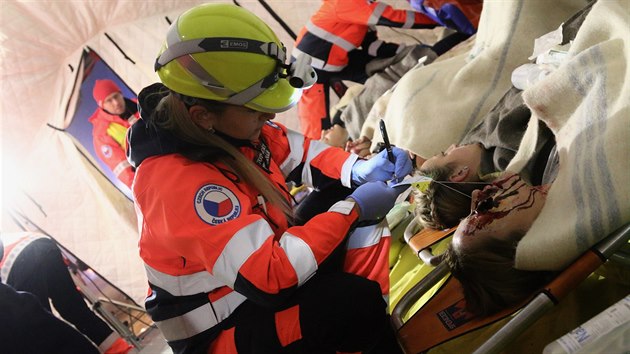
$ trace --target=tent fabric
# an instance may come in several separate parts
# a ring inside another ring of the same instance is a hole
[[[80,63],[82,53],[87,47],[95,51],[112,69],[130,89],[137,93],[144,87],[159,80],[153,69],[154,60],[169,25],[181,13],[194,5],[209,2],[200,0],[118,1],[31,1],[5,0],[0,3],[0,79],[2,91],[0,103],[1,178],[3,207],[0,231],[5,232],[40,229],[50,235],[96,271],[140,303],[146,294],[146,276],[137,251],[137,222],[132,202],[101,174],[94,159],[80,147],[69,133],[61,131],[70,124],[78,98],[78,91],[83,74]],[[295,33],[320,6],[320,0],[287,1],[283,0],[265,0]],[[257,14],[275,31],[290,53],[294,40],[257,0],[237,0],[239,4]],[[289,128],[299,129],[296,111],[291,110],[276,117]],[[11,208],[28,219],[16,223],[8,212]],[[405,0],[386,1],[397,7],[409,7]],[[397,33],[382,31],[385,38],[406,37]]]
[[[36,225],[54,238],[102,275],[141,303],[146,293],[146,276],[137,251],[137,225],[132,203],[92,166],[93,161],[86,160],[68,133],[49,128],[47,124],[60,129],[67,127],[73,114],[71,98],[75,100],[81,75],[79,62],[84,49],[88,47],[97,52],[131,89],[138,93],[142,87],[159,80],[153,71],[153,63],[169,24],[166,17],[173,21],[179,13],[202,1],[170,1],[148,2],[129,1],[75,2],[24,2],[10,1],[0,4],[2,17],[1,37],[2,106],[3,202],[9,202]],[[254,1],[241,1],[242,5],[257,13],[271,25],[276,22]],[[285,44],[290,45],[293,40],[276,24],[275,30]],[[2,231],[11,231],[4,227],[9,217],[4,214]],[[7,170],[20,178],[8,179]],[[25,191],[10,196],[16,189]],[[304,16],[292,16],[294,20]]]
[[[121,193],[85,159],[69,134],[50,128],[47,124],[60,129],[67,127],[74,112],[68,101],[75,96],[81,79],[80,60],[84,48],[89,47],[98,52],[103,58],[132,89],[136,90],[155,80],[150,71],[154,54],[159,48],[159,36],[169,25],[159,13],[174,17],[181,11],[182,6],[189,7],[193,2],[162,2],[160,6],[136,2],[2,2],[2,93],[3,170],[18,175],[20,179],[8,180],[3,172],[3,202],[9,203],[32,222],[137,301],[141,300],[146,292],[146,277],[136,250],[137,236],[135,215],[132,203]],[[125,58],[104,33],[116,41],[135,64]],[[23,194],[7,195],[6,191],[13,189],[24,190]],[[10,166],[5,156],[14,156],[14,165]],[[140,17],[140,21],[128,22]]]

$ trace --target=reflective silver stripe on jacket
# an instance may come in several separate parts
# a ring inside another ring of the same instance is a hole
[[[323,60],[315,57],[311,57],[311,64],[310,64],[313,68],[329,72],[338,72],[344,69],[348,65],[336,65],[328,64]],[[297,58],[305,53],[297,48],[293,48],[292,55],[294,58]]]
[[[140,119],[135,115],[131,115],[128,119],[127,122],[128,122],[130,126],[134,124]]]
[[[355,249],[364,248],[376,245],[380,242],[383,237],[390,237],[391,233],[388,226],[386,219],[385,219],[379,223],[379,224],[356,228],[352,233],[349,238],[348,243],[346,248],[350,250],[351,249]]]
[[[370,16],[367,22],[368,26],[372,26],[377,24],[387,6],[385,3],[377,3],[377,4],[374,10]]]
[[[291,130],[287,130],[287,139],[289,143],[290,153],[280,166],[284,176],[288,176],[291,172],[301,164],[305,152],[304,149],[305,137],[297,132]],[[301,176],[304,184],[312,186],[312,177],[310,167],[310,162],[320,153],[330,147],[330,146],[318,140],[311,140],[309,144],[309,150],[306,155],[306,159]],[[351,187],[351,169],[359,156],[353,153],[347,158],[342,167],[340,180],[344,186]]]
[[[377,56],[378,54],[378,50],[384,42],[381,40],[374,40],[368,47],[368,54],[372,56]]]
[[[359,157],[356,153],[351,153],[344,163],[341,170],[341,176],[340,180],[341,180],[343,186],[347,187],[351,187],[351,179],[352,167]]]
[[[185,296],[203,293],[208,293],[218,288],[227,285],[219,280],[206,271],[203,271],[187,275],[174,276],[158,271],[145,263],[145,268],[149,282],[154,285],[163,289],[175,296]]]
[[[116,176],[118,176],[128,168],[132,166],[130,164],[127,160],[123,160],[120,162],[114,167],[113,172]]]
[[[376,7],[370,16],[368,20],[368,26],[373,26],[377,25],[383,13],[387,6],[385,3],[378,3]],[[415,22],[415,11],[406,10],[406,16],[405,21],[401,28],[406,28],[404,29],[412,28]]]
[[[292,130],[287,129],[286,133],[289,146],[290,153],[285,159],[279,166],[284,176],[288,176],[293,170],[301,164],[301,161],[304,154],[304,147],[305,137],[302,135]]]
[[[273,237],[273,232],[266,220],[262,219],[258,219],[253,223],[248,225],[237,232],[224,248],[223,252],[217,259],[213,268],[213,275],[225,277],[229,286],[233,288],[240,269],[247,259],[263,245],[269,237]],[[317,263],[310,246],[298,237],[287,232],[280,237],[280,245],[284,250],[287,257],[294,269],[298,278],[298,284],[301,285],[313,275],[317,268]]]
[[[352,152],[346,159],[341,167],[341,171],[340,180],[343,186],[350,187],[351,185],[351,173],[352,167],[356,161],[360,157]],[[310,166],[311,161],[316,157],[323,151],[331,147],[319,140],[312,140],[309,145],[309,149],[306,160],[307,166]],[[308,181],[308,183],[312,183],[312,177],[310,168],[305,167],[302,173],[303,181]]]
[[[349,52],[357,48],[354,44],[350,42],[345,39],[325,30],[312,23],[312,21],[308,21],[306,25],[307,30],[314,35],[326,41],[334,44],[340,47]]]
[[[214,326],[234,312],[237,307],[247,299],[237,292],[233,291],[210,304],[209,302],[185,314],[165,320],[156,322],[156,324],[168,341],[184,339],[200,333]],[[163,289],[173,296],[185,296],[209,292],[226,284],[220,281],[209,273],[205,271],[187,275],[174,276],[159,271],[146,264],[145,265],[148,279],[150,283]]]
[[[2,267],[0,270],[0,279],[4,282],[6,282],[16,259],[20,254],[29,244],[38,239],[47,237],[43,235],[20,233],[13,234],[6,234],[1,237],[6,251],[10,245],[16,244],[9,252],[5,260],[2,256],[0,259],[3,259]]]
[[[407,29],[412,28],[415,22],[415,13],[412,11],[407,11],[406,21],[405,22],[402,27],[403,28]]]
[[[161,321],[155,322],[167,341],[174,341],[189,338],[211,328],[227,318],[242,303],[247,299],[244,296],[236,292],[233,292],[212,303],[207,303],[199,307],[180,316]]]
[[[309,144],[308,149],[306,153],[305,163],[301,175],[302,180],[306,185],[313,186],[313,180],[312,171],[310,167],[310,164],[313,159],[323,151],[331,147],[330,146],[318,140],[312,140]]]
[[[280,239],[280,246],[284,249],[289,260],[295,271],[298,278],[298,286],[302,285],[315,274],[318,267],[316,259],[309,245],[302,239],[289,233],[285,232]]]
[[[356,202],[349,200],[343,200],[337,202],[332,206],[330,207],[328,211],[331,212],[336,212],[345,215],[349,215],[356,204]]]
[[[256,252],[265,242],[268,238],[273,237],[274,233],[267,221],[261,218],[242,228],[230,239],[215,262],[212,271],[214,276],[224,278],[225,283],[233,289],[239,270],[252,253]]]

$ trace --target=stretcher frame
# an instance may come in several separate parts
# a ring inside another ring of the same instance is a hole
[[[432,289],[439,282],[450,274],[448,266],[440,262],[431,272],[404,295],[393,309],[391,318],[400,346],[406,354],[423,353],[434,347],[458,336],[490,324],[516,313],[510,320],[472,353],[500,353],[512,342],[589,276],[593,272],[609,259],[614,259],[625,265],[630,264],[628,256],[622,252],[617,252],[627,245],[630,238],[630,223],[626,223],[584,253],[543,288],[522,303],[493,315],[481,318],[474,318],[460,328],[454,330],[450,339],[446,339],[434,336],[424,336],[417,328],[409,325],[418,316],[423,316],[422,309],[403,322],[403,316],[420,297]],[[429,246],[451,235],[456,228],[446,230],[432,230],[424,229],[412,236],[407,230],[404,237],[411,247],[426,264],[435,264],[437,256],[428,256]],[[413,222],[408,227],[409,231],[415,226]],[[432,337],[427,342],[421,337]],[[458,286],[458,282],[453,278],[451,280]]]

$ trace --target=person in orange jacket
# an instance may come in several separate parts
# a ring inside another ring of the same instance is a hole
[[[74,284],[59,247],[49,236],[35,232],[0,233],[0,281],[10,287],[2,288],[2,293],[17,302],[12,304],[5,303],[9,298],[0,296],[0,308],[9,307],[11,311],[0,311],[4,315],[18,317],[19,311],[24,311],[24,322],[10,323],[7,327],[13,335],[8,336],[1,341],[3,350],[16,353],[29,352],[28,347],[34,352],[65,353],[69,349],[83,353],[128,354],[137,352],[132,346],[89,308]],[[75,327],[65,326],[52,318],[51,302],[60,317]],[[28,309],[15,309],[21,304]],[[82,334],[75,333],[74,328]]]
[[[439,25],[434,20],[423,14],[410,10],[395,9],[382,2],[367,0],[324,0],[319,8],[298,34],[292,54],[294,60],[305,54],[312,58],[311,64],[316,71],[319,83],[306,91],[298,105],[298,110],[302,133],[311,138],[316,139],[320,137],[320,132],[331,127],[330,119],[328,115],[329,99],[328,94],[331,80],[347,80],[363,84],[367,80],[366,64],[373,59],[392,57],[405,46],[397,43],[385,42],[378,38],[375,25],[402,28],[433,28]]]
[[[110,169],[118,179],[131,189],[134,176],[134,169],[128,162],[126,158],[126,133],[128,128],[137,121],[138,117],[137,101],[123,97],[120,88],[111,80],[96,80],[93,90],[93,96],[98,106],[88,121],[93,124],[93,145],[96,154]]]
[[[301,73],[286,64],[285,49],[275,34],[261,19],[247,10],[231,4],[210,3],[196,6],[182,14],[171,26],[154,66],[161,81],[145,88],[138,95],[141,119],[131,127],[129,137],[129,160],[136,168],[133,193],[140,234],[140,255],[145,264],[150,290],[144,306],[175,353],[333,353],[337,352],[400,353],[386,310],[389,235],[383,223],[401,190],[389,186],[384,182],[411,173],[411,162],[407,153],[394,147],[392,161],[384,153],[367,160],[302,135],[272,121],[276,113],[290,109],[301,96],[292,77]],[[356,187],[349,196],[300,226],[292,226],[293,213],[287,181],[318,187],[341,181],[346,187]]]

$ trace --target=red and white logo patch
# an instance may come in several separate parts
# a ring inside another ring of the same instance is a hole
[[[208,224],[215,225],[223,223],[233,219],[239,216],[241,211],[240,203],[234,193],[230,190],[222,186],[212,184],[208,184],[201,187],[196,194],[194,202],[196,212],[201,219]]]
[[[112,155],[112,148],[108,145],[102,145],[101,147],[101,151],[105,158],[110,158]]]

